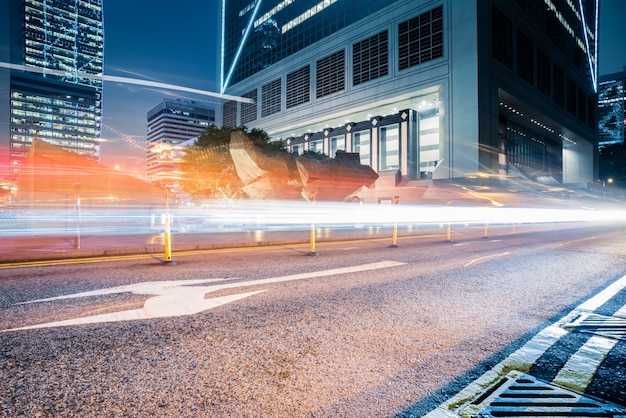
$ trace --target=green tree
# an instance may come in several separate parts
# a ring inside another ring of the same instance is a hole
[[[228,199],[245,197],[245,193],[241,189],[243,185],[238,177],[235,166],[230,153],[230,137],[232,132],[243,131],[258,148],[266,155],[273,156],[281,152],[287,152],[281,141],[271,141],[269,136],[265,131],[255,128],[249,131],[245,126],[237,127],[218,127],[211,125],[202,133],[193,145],[187,148],[179,167],[184,174],[181,184],[185,191],[195,197]]]

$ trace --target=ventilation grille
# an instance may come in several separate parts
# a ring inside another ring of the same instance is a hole
[[[384,31],[380,33],[353,45],[353,85],[357,85],[374,79],[388,75],[388,32]]]
[[[427,62],[443,56],[443,8],[440,6],[410,20],[400,23],[398,36],[399,54],[399,67],[401,70]]]
[[[268,116],[276,113],[280,112],[281,108],[281,78],[273,81],[262,86],[262,117]]]
[[[291,108],[310,101],[310,66],[306,66],[287,75],[286,82],[287,94],[286,103],[286,107]]]
[[[237,101],[229,101],[224,103],[223,108],[223,125],[233,127],[237,126]]]
[[[316,69],[317,85],[316,92],[317,98],[319,98],[341,91],[345,89],[345,53],[344,49],[317,61],[317,71]]]
[[[493,386],[480,397],[459,412],[459,416],[492,417],[583,417],[611,417],[622,416],[626,411],[615,405],[601,403],[592,399],[541,381],[529,375],[514,371]]]
[[[621,340],[626,340],[626,319],[617,317],[609,317],[601,315],[588,313],[583,313],[571,322],[563,325],[563,328],[573,331],[594,334],[610,338]]]
[[[242,101],[241,108],[241,124],[244,125],[257,119],[257,91],[256,89],[244,94],[243,97],[253,100],[253,103],[243,103]]]

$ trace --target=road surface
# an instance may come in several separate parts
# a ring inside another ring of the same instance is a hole
[[[174,252],[175,265],[165,265],[149,254],[0,267],[0,391],[0,415],[9,416],[355,416],[416,416],[459,413],[489,407],[488,395],[498,392],[485,384],[483,397],[472,383],[502,379],[516,363],[519,374],[585,397],[610,408],[626,407],[624,342],[614,335],[604,336],[587,332],[580,321],[615,317],[619,324],[626,298],[621,279],[626,273],[624,231],[607,225],[554,225],[491,229],[487,239],[482,228],[457,229],[448,243],[440,231],[401,237],[394,249],[386,237],[318,244],[319,256],[309,256],[308,244],[290,244],[265,247]],[[605,352],[594,351],[595,364],[581,350],[590,341]],[[510,361],[535,350],[530,366]],[[536,342],[547,333],[555,340],[550,344]]]

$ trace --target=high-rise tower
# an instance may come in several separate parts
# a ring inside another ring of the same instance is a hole
[[[183,155],[179,145],[183,143],[198,137],[208,126],[215,123],[215,110],[211,107],[194,101],[175,99],[165,99],[147,113],[147,177],[149,182],[158,182],[170,185],[177,183],[180,175],[177,171],[176,162]]]
[[[34,138],[38,138],[91,159],[99,160],[101,127],[103,52],[103,23],[102,0],[10,0],[8,6],[4,1],[2,7],[8,10],[8,36],[10,48],[9,58],[12,68],[8,73],[10,87],[8,109],[0,105],[0,111],[8,113],[8,143],[0,144],[3,149],[0,153],[11,166],[12,170],[18,170],[23,161]]]
[[[626,71],[618,73],[609,74],[600,78],[598,99],[599,127],[599,146],[603,146],[615,144],[624,143],[624,135],[626,131]]]

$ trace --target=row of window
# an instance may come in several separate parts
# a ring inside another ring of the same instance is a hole
[[[60,146],[64,148],[74,148],[86,151],[97,151],[99,148],[99,143],[97,139],[91,138],[82,139],[77,136],[75,141],[67,138],[61,139],[49,139],[48,142],[54,145]],[[11,145],[14,149],[27,148],[31,145],[33,140],[38,137],[15,136]]]
[[[443,8],[440,6],[399,24],[398,41],[398,63],[400,71],[443,56]],[[352,44],[352,86],[389,75],[389,46],[388,31],[386,30]],[[317,99],[346,90],[346,50],[342,49],[316,61],[315,72],[315,94]],[[307,65],[286,75],[286,109],[310,102],[311,98],[311,66]],[[279,78],[261,86],[261,117],[266,117],[282,111],[282,79]],[[247,124],[257,119],[257,90],[255,89],[242,95],[254,100],[254,104],[241,104],[240,124]],[[226,102],[223,106],[224,126],[237,126],[237,102]]]
[[[94,121],[100,119],[99,116],[92,112],[84,111],[79,111],[75,109],[59,108],[39,105],[27,102],[10,101],[13,113],[22,116],[36,117],[47,114],[55,117],[46,117],[46,119],[67,120],[70,118],[78,120],[90,120]],[[56,115],[64,115],[60,118]]]
[[[338,150],[359,154],[361,164],[370,166],[378,171],[391,171],[400,169],[401,162],[400,157],[401,153],[405,153],[410,161],[420,163],[413,169],[406,168],[409,175],[418,178],[431,178],[437,164],[441,160],[440,129],[440,120],[437,109],[431,109],[424,112],[403,111],[396,115],[353,123],[329,131],[310,133],[303,136],[290,138],[285,142],[291,151],[300,154],[306,151],[310,151],[322,153],[334,158]],[[401,139],[400,121],[407,121],[409,125],[408,129],[402,130],[407,137]],[[400,148],[403,142],[408,149]],[[377,141],[373,142],[376,137]]]
[[[313,2],[305,1],[282,0],[284,1],[264,2],[260,5],[259,14],[255,17],[254,28],[246,42],[244,50],[233,72],[232,83],[236,83],[249,77],[261,70],[327,37],[367,16],[381,13],[382,9],[399,0],[319,0],[315,2],[315,14],[311,8]],[[231,0],[226,2],[225,19],[225,53],[224,60],[228,68],[236,58],[236,52],[243,33],[252,15],[253,7],[249,7],[255,2]],[[259,29],[269,22],[277,23],[275,33]],[[262,46],[271,45],[270,50]]]
[[[378,166],[381,171],[396,170],[399,168],[399,153],[400,145],[398,124],[384,126],[379,128],[379,141]],[[351,152],[359,153],[361,165],[371,165],[371,134],[370,130],[356,131],[351,136]],[[321,153],[325,153],[324,146],[325,139],[320,139],[309,140],[307,143],[296,144],[290,147],[290,151],[301,154],[305,151]],[[327,139],[330,157],[334,158],[337,152],[346,150],[346,136],[342,134],[341,135],[331,136]]]
[[[492,56],[511,71],[515,71],[519,77],[535,87],[542,93],[553,100],[556,104],[565,109],[572,115],[591,128],[595,127],[595,98],[588,94],[557,64],[540,48],[535,46],[530,38],[518,27],[515,31],[512,21],[494,6],[492,10]]]

